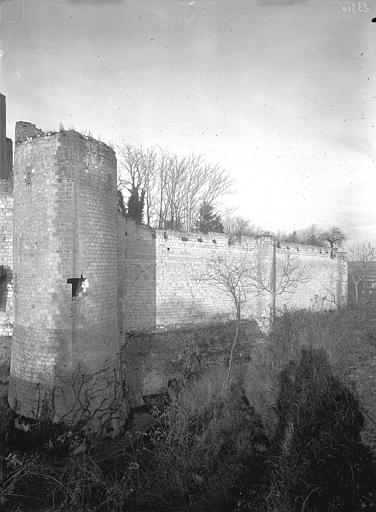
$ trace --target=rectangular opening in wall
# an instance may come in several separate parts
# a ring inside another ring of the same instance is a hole
[[[2,265],[0,265],[0,311],[5,311],[6,309],[7,289],[7,284],[6,279],[7,275],[5,267]]]
[[[82,276],[82,273],[80,278],[68,278],[67,280],[67,284],[71,284],[72,286],[72,300],[79,297],[84,293],[88,286],[88,284],[87,279]]]
[[[8,284],[11,283],[13,274],[12,275],[12,271],[9,267],[2,265],[0,265],[0,311],[6,311],[7,300],[8,292]]]

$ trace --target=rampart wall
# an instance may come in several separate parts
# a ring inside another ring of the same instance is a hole
[[[261,324],[269,318],[271,303],[273,272],[273,258],[275,258],[275,289],[278,311],[285,306],[291,308],[317,308],[320,301],[323,308],[335,307],[337,299],[345,302],[347,281],[346,275],[347,265],[341,256],[333,257],[329,249],[298,244],[277,244],[275,248],[271,238],[254,239],[245,237],[230,245],[227,235],[215,233],[193,233],[185,235],[179,232],[159,230],[136,224],[132,221],[125,221],[125,229],[123,279],[124,283],[124,325],[126,331],[157,329],[220,321],[234,317],[234,307],[230,295],[217,281],[213,263],[219,258],[228,263],[240,265],[244,263],[255,274],[257,268],[262,274],[257,292],[248,291],[248,299],[243,311],[243,317],[256,319]],[[262,290],[263,283],[269,290]],[[338,290],[338,281],[342,284]]]
[[[125,228],[124,305],[124,324],[127,331],[158,329],[224,321],[233,317],[233,307],[230,296],[219,286],[213,285],[210,263],[220,255],[234,262],[240,263],[246,258],[252,258],[256,253],[262,255],[265,266],[269,271],[273,245],[270,239],[256,241],[251,239],[232,245],[228,245],[228,236],[216,233],[207,234],[197,233],[185,235],[180,232],[157,230],[127,220]],[[257,299],[248,303],[245,309],[245,317],[256,317],[261,319],[267,312],[267,297],[260,294]]]
[[[234,318],[234,305],[228,292],[218,280],[219,274],[216,270],[216,265],[232,267],[236,265],[241,267],[243,262],[255,261],[256,256],[262,259],[268,277],[272,255],[273,245],[271,239],[246,239],[233,245],[228,245],[228,237],[224,235],[213,233],[205,235],[200,233],[184,236],[178,233],[172,233],[157,231],[156,236],[156,280],[157,326],[182,325],[222,321]],[[268,317],[268,297],[260,291],[256,296],[250,290],[243,314],[244,318],[255,318],[261,323]]]
[[[130,395],[136,404],[142,404],[142,395],[154,394],[166,390],[169,380],[176,378],[176,368],[184,364],[190,366],[190,355],[194,354],[196,363],[207,365],[219,360],[223,349],[226,344],[215,327],[235,317],[234,305],[227,289],[219,285],[213,262],[219,260],[230,265],[246,266],[254,274],[259,273],[259,285],[257,290],[247,287],[250,280],[244,280],[244,286],[248,291],[246,303],[242,310],[242,318],[257,322],[262,329],[267,328],[273,303],[273,278],[275,282],[276,307],[277,313],[285,308],[308,309],[329,309],[346,300],[347,264],[341,257],[333,257],[329,249],[300,245],[275,245],[271,238],[252,239],[244,237],[241,241],[229,245],[228,236],[216,233],[205,234],[199,233],[183,234],[179,232],[158,230],[126,221],[124,226],[125,232],[123,278],[123,316],[122,359]],[[247,327],[240,350],[244,356],[257,339],[257,329]],[[213,350],[207,350],[198,326],[210,342]],[[262,291],[262,285],[269,289]]]
[[[328,248],[298,244],[277,244],[276,251],[276,303],[277,311],[281,311],[285,308],[290,309],[304,309],[311,308],[316,310],[327,309],[346,304],[347,292],[347,264],[341,253],[333,255]],[[284,291],[285,278],[286,273],[291,285]]]

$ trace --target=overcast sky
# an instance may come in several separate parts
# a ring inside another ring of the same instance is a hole
[[[182,155],[199,152],[209,162],[224,167],[235,180],[234,194],[226,199],[229,205],[238,206],[237,213],[265,229],[278,230],[298,229],[313,223],[324,226],[335,224],[343,228],[354,241],[369,240],[376,245],[376,24],[370,21],[376,14],[376,1],[357,3],[355,13],[347,11],[348,2],[332,0],[125,0],[121,1],[65,0],[2,0],[0,30],[0,91],[7,96],[8,136],[13,137],[15,120],[30,121],[45,129],[59,128],[59,122],[117,145],[124,139],[130,144],[147,146],[158,145]]]

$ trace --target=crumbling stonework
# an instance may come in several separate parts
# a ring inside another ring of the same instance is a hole
[[[37,128],[35,124],[33,124],[28,122],[20,121],[16,123],[15,132],[15,144],[16,146],[26,141],[36,137],[44,135],[43,130]]]

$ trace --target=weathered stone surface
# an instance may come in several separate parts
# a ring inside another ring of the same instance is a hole
[[[44,135],[43,130],[37,128],[35,124],[29,123],[31,122],[17,121],[15,128],[15,146],[33,138]]]
[[[76,421],[84,411],[86,415],[103,416],[113,409],[113,401],[121,396],[121,384],[118,371],[119,337],[117,317],[117,256],[116,159],[113,150],[101,142],[86,138],[75,132],[62,132],[34,138],[17,146],[15,155],[14,232],[15,316],[10,376],[9,403],[23,416],[38,418],[45,401],[56,419]]]
[[[206,234],[194,233],[184,237],[178,232],[156,230],[127,221],[125,225],[125,243],[123,272],[124,280],[123,315],[125,332],[159,329],[211,323],[233,318],[234,308],[230,295],[210,278],[210,261],[220,255],[225,255],[236,262],[249,261],[254,264],[261,262],[266,283],[271,279],[273,256],[273,241],[269,238],[257,240],[245,237],[241,242],[228,245],[228,237],[222,234]],[[336,303],[346,301],[347,285],[347,263],[341,258],[331,258],[329,249],[297,244],[281,244],[276,248],[277,296],[277,307],[326,309],[336,307]],[[251,295],[243,311],[243,317],[255,319],[262,325],[267,323],[271,305],[271,294],[260,290],[258,294]],[[300,278],[283,293],[278,285],[287,257]]]

